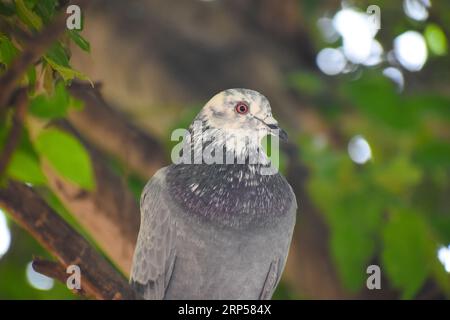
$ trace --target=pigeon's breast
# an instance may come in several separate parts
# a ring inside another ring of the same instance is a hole
[[[244,164],[236,164],[232,165],[220,164],[207,165],[203,164],[181,164],[169,166],[166,178],[166,185],[170,196],[186,215],[210,221],[218,225],[236,228],[244,228],[248,226],[268,226],[272,225],[287,215],[292,207],[295,198],[287,181],[278,173],[270,175],[261,175],[255,166]]]

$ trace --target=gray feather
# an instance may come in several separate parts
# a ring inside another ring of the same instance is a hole
[[[287,209],[282,212],[278,210],[275,214],[264,213],[242,225],[224,224],[222,211],[206,220],[204,215],[192,211],[175,193],[171,193],[167,180],[177,168],[173,165],[159,171],[146,186],[141,200],[142,220],[133,265],[131,284],[147,299],[270,299],[278,283],[285,264],[295,222],[295,216],[297,205],[290,186],[283,180],[284,185],[280,185],[286,192],[281,200],[287,205]],[[268,195],[263,192],[254,201],[261,201]],[[234,204],[238,199],[228,197],[226,201]],[[178,183],[184,184],[183,179],[177,178]],[[239,197],[239,193],[233,193],[234,197]]]
[[[161,193],[163,189],[164,177],[164,169],[160,169],[155,175],[147,184],[142,194],[140,203],[141,213],[141,226],[138,237],[137,246],[134,253],[133,264],[130,281],[133,287],[146,299],[162,299],[169,282],[175,260],[176,252],[176,228],[175,223]]]

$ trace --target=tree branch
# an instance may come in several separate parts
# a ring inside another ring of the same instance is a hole
[[[124,273],[128,274],[131,268],[132,257],[139,228],[140,217],[139,208],[133,196],[128,189],[127,184],[106,166],[104,157],[99,153],[96,147],[118,159],[133,171],[146,178],[150,176],[165,163],[163,148],[155,139],[126,120],[124,116],[105,102],[98,89],[78,82],[74,82],[69,89],[75,97],[85,102],[85,108],[81,111],[72,112],[69,116],[71,126],[66,123],[64,127],[79,137],[90,152],[96,179],[96,190],[88,192],[77,187],[57,175],[48,167],[44,169],[52,189],[80,222],[93,236],[102,248],[118,265]]]
[[[17,94],[16,101],[16,107],[14,111],[13,120],[12,126],[9,133],[4,147],[0,156],[0,177],[2,177],[8,166],[14,152],[18,145],[20,141],[23,126],[23,122],[25,117],[28,105],[27,93],[25,89],[19,89]]]
[[[0,79],[0,109],[5,108],[17,84],[25,73],[28,67],[42,56],[55,40],[56,41],[66,29],[66,19],[65,6],[63,11],[41,32],[34,37],[29,39],[29,41],[25,43],[23,52],[18,58],[13,61],[10,67]],[[69,4],[75,4],[83,7],[90,2],[86,0],[74,0],[69,2]]]
[[[131,268],[132,258],[139,228],[140,218],[140,212],[136,199],[130,191],[126,182],[118,176],[108,167],[106,159],[91,145],[79,136],[79,134],[68,122],[58,124],[78,137],[89,152],[95,176],[96,186],[94,190],[87,191],[68,181],[59,175],[49,166],[44,164],[43,170],[47,178],[50,187],[69,210],[78,220],[83,227],[90,233],[98,244],[127,276]]]
[[[81,270],[81,285],[87,295],[100,299],[134,299],[139,298],[123,277],[97,252],[92,248],[90,244],[44,202],[31,188],[18,182],[10,181],[7,187],[0,189],[0,205],[6,209],[18,223],[22,226],[50,252],[54,254],[60,264],[65,268],[71,265],[78,265]],[[53,270],[53,272],[61,273]]]
[[[69,275],[61,264],[57,262],[45,260],[41,258],[37,257],[32,260],[32,266],[35,271],[48,277],[53,278],[57,280],[66,285]],[[73,292],[82,296],[89,296],[81,287],[79,290],[75,289],[72,290]]]
[[[81,111],[75,111],[69,114],[69,121],[90,141],[91,141],[103,151],[116,157],[133,171],[144,177],[149,177],[165,163],[163,148],[158,141],[126,120],[125,116],[107,104],[100,93],[96,88],[92,88],[90,84],[83,84],[79,82],[74,82],[69,89],[72,94],[77,98],[85,102],[85,108]]]

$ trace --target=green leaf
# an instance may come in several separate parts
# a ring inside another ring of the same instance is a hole
[[[54,14],[57,3],[57,1],[55,0],[39,0],[34,8],[37,13],[41,16],[45,23],[47,23],[50,21]]]
[[[58,72],[64,80],[66,82],[67,82],[75,78],[81,79],[82,80],[86,80],[90,82],[93,87],[93,84],[92,82],[87,76],[80,72],[69,67],[66,67],[62,65],[57,64],[56,62],[46,57],[46,60],[52,68]]]
[[[90,52],[90,43],[84,38],[80,35],[78,31],[74,30],[69,30],[69,35],[72,40],[83,50],[89,52]]]
[[[136,175],[133,175],[133,174],[128,177],[128,186],[133,194],[134,194],[136,200],[138,200],[139,199],[143,189],[144,188],[146,183],[143,179]]]
[[[37,30],[41,29],[43,25],[43,23],[40,17],[29,8],[27,6],[24,1],[25,0],[15,0],[16,7],[17,13],[19,17],[24,23],[33,28]]]
[[[431,23],[426,26],[424,34],[428,45],[428,46],[433,53],[437,55],[445,55],[447,52],[447,40],[445,34],[441,28],[438,25]]]
[[[46,183],[46,179],[41,170],[39,158],[34,150],[32,145],[28,137],[28,133],[25,129],[22,134],[21,141],[17,149],[13,154],[10,162],[7,169],[7,174],[10,178],[35,185],[42,185]]]
[[[50,118],[50,119],[63,117],[67,114],[67,110],[69,106],[70,97],[62,81],[57,83],[57,84],[52,95],[50,96],[43,94],[37,96],[31,101],[29,110],[32,115],[42,118]]]
[[[382,126],[388,125],[397,129],[414,129],[419,122],[419,113],[410,106],[405,104],[401,96],[397,93],[395,88],[389,80],[383,76],[367,72],[357,81],[346,82],[341,85],[342,94],[346,96],[353,105],[372,118],[378,121]]]
[[[429,274],[432,258],[429,252],[434,253],[433,244],[429,238],[427,228],[424,222],[420,216],[414,212],[406,210],[398,210],[393,212],[390,220],[384,229],[383,234],[383,246],[382,259],[385,271],[392,284],[397,288],[401,290],[405,299],[412,299],[418,291],[423,285]]]
[[[435,214],[428,218],[428,220],[433,229],[436,232],[438,239],[444,243],[450,243],[450,217],[447,213],[446,215],[444,212],[440,214]]]
[[[437,93],[433,91],[428,91],[425,93],[416,94],[412,94],[409,96],[405,96],[402,102],[405,108],[427,114],[436,114],[441,118],[446,120],[450,120],[450,108],[447,107],[450,105],[450,99],[448,96]]]
[[[45,61],[51,66],[51,68],[59,73],[65,82],[67,82],[75,78],[89,81],[93,87],[91,80],[87,76],[80,72],[71,68],[69,64],[69,58],[67,54],[66,50],[60,42],[57,42],[49,49],[44,57]]]
[[[38,136],[35,142],[36,149],[41,156],[46,159],[59,174],[83,188],[90,190],[94,188],[94,176],[91,161],[88,153],[82,144],[73,136],[65,132],[55,128],[50,128],[42,131]]]
[[[362,288],[367,278],[366,270],[374,255],[382,223],[383,210],[387,199],[382,196],[377,188],[370,183],[371,179],[369,174],[362,170],[358,170],[346,154],[334,152],[328,149],[319,149],[306,141],[302,141],[301,148],[303,161],[311,168],[311,174],[308,180],[308,193],[323,215],[330,229],[331,236],[330,245],[331,254],[340,279],[345,287],[352,292],[356,292]]]
[[[427,168],[434,168],[438,167],[447,168],[450,163],[450,144],[446,141],[436,139],[428,141],[419,146],[416,151],[415,158],[421,165]]]
[[[331,242],[331,251],[341,279],[346,287],[355,292],[362,288],[367,277],[366,270],[373,256],[382,220],[383,199],[378,195],[370,190],[366,187],[358,192],[347,192],[339,198],[336,202],[331,204],[332,208],[327,214],[332,233]]]
[[[69,96],[69,107],[79,111],[83,109],[84,105],[84,101],[77,99],[72,96]]]
[[[38,161],[32,156],[28,153],[24,152],[19,149],[13,155],[7,171],[7,175],[12,178],[21,181],[35,185],[41,185],[46,183],[46,179],[42,172]]]
[[[42,83],[43,81],[43,87],[48,95],[52,95],[54,90],[54,85],[55,87],[53,76],[53,70],[50,65],[46,64],[43,67],[43,78]]]
[[[47,52],[45,56],[45,58],[51,60],[53,63],[67,67],[69,67],[69,59],[66,51],[62,44],[59,42],[55,42],[50,48]]]
[[[5,36],[0,35],[0,63],[7,65],[5,66],[9,66],[12,61],[17,55],[19,51],[18,50],[11,41],[10,39],[9,39]]]
[[[354,226],[350,228],[333,230],[331,238],[331,250],[340,278],[347,289],[356,292],[361,289],[365,282],[367,277],[366,270],[373,255],[375,246],[375,240]]]
[[[10,3],[4,3],[2,0],[0,3],[0,15],[9,16],[11,16],[15,14],[15,12],[14,7],[9,4]]]
[[[405,194],[407,190],[418,184],[422,178],[422,172],[420,167],[415,166],[409,158],[404,155],[402,155],[395,158],[387,164],[377,166],[374,175],[374,179],[377,184],[390,193],[395,194],[400,196]]]
[[[28,83],[29,87],[34,89],[36,81],[36,71],[34,66],[30,66],[27,71],[27,75]]]

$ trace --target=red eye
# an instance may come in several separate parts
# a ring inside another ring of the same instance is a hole
[[[249,109],[249,106],[244,102],[238,102],[235,107],[236,112],[240,114],[244,114],[248,113]]]

